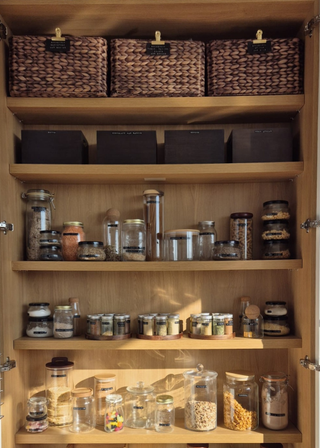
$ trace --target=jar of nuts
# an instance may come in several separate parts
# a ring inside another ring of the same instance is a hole
[[[291,217],[290,216],[288,201],[284,200],[271,200],[273,201],[268,201],[263,203],[263,210],[262,219],[263,221],[268,220],[274,220],[283,219],[287,220]]]
[[[245,213],[232,213],[230,216],[230,239],[233,240],[239,241],[239,245],[242,259],[247,260],[252,259],[252,254],[253,220],[253,213],[243,212]]]
[[[229,261],[236,260],[240,260],[241,258],[241,253],[239,245],[239,241],[231,240],[229,241],[216,241],[214,245],[213,255],[213,259],[222,261],[224,260]]]
[[[280,219],[278,220],[267,220],[263,221],[263,226],[262,239],[265,240],[273,240],[288,239],[290,238],[289,225],[289,221]]]
[[[282,239],[278,240],[265,240],[263,245],[263,249],[262,258],[265,259],[287,259],[291,256],[289,248],[288,240]]]

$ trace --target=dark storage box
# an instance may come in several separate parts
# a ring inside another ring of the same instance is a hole
[[[97,164],[157,164],[157,152],[156,131],[97,131]]]
[[[21,163],[38,164],[83,164],[88,163],[88,142],[81,131],[51,131],[23,130],[21,133]]]
[[[165,131],[164,160],[166,164],[187,164],[210,163],[225,163],[224,146],[224,130],[184,130],[182,131]]]
[[[269,128],[267,129],[239,129],[233,130],[228,140],[227,147],[227,156],[228,162],[238,163],[255,162],[278,162],[293,161],[293,140],[291,128]]]

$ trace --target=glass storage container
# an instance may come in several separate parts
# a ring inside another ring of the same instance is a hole
[[[213,255],[213,260],[221,260],[219,261],[227,260],[225,261],[240,260],[241,258],[241,254],[239,245],[239,241],[229,240],[225,240],[227,241],[216,241],[214,246]]]
[[[288,378],[286,374],[282,372],[270,372],[261,376],[260,381],[262,382],[261,397],[261,410],[262,422],[265,427],[272,430],[280,430],[285,429],[288,425]]]
[[[274,219],[276,220],[267,220],[263,221],[263,226],[262,239],[265,240],[277,240],[282,239],[286,240],[290,238],[289,224],[289,220],[278,220]]]
[[[73,318],[73,334],[74,336],[78,336],[81,334],[80,321],[81,315],[80,310],[79,299],[75,297],[71,297],[70,299],[69,297],[69,303],[72,308]]]
[[[263,203],[263,207],[262,218],[263,221],[270,220],[276,220],[283,219],[287,220],[291,217],[290,216],[288,201],[284,200],[271,200],[273,201],[268,201]]]
[[[221,313],[215,313],[212,315],[213,319],[212,324],[213,332],[212,334],[216,336],[221,336],[225,334],[225,314]]]
[[[209,431],[215,429],[217,425],[217,373],[213,371],[205,371],[203,365],[198,364],[196,370],[189,370],[184,372],[185,407],[184,414],[185,428],[190,430],[199,431]]]
[[[101,332],[101,319],[99,315],[90,315],[89,320],[90,331],[89,334],[96,336],[100,336]]]
[[[103,240],[104,248],[106,255],[106,261],[121,261],[121,229],[120,214],[119,210],[110,207],[107,211],[105,216],[103,220]]]
[[[112,374],[107,374],[105,375],[96,375],[94,378],[94,389],[95,407],[96,425],[103,426],[105,421],[106,403],[106,397],[111,394],[114,394],[116,390],[116,375]]]
[[[122,430],[124,425],[123,399],[121,395],[117,394],[111,394],[106,397],[106,406],[105,421],[104,428],[106,432],[117,432]]]
[[[155,431],[163,433],[168,433],[172,432],[175,422],[175,411],[173,399],[172,395],[160,395],[156,397],[155,420]]]
[[[178,335],[180,332],[180,327],[179,314],[170,314],[168,317],[167,334],[170,335]]]
[[[233,314],[226,313],[224,316],[224,335],[229,335],[233,334]]]
[[[279,316],[269,316],[269,315],[264,317],[263,325],[264,333],[265,336],[270,336],[274,337],[281,336],[285,336],[289,334],[290,333],[290,329],[288,321],[288,317],[287,315]]]
[[[265,259],[286,259],[290,258],[291,254],[290,252],[288,240],[265,240],[263,244],[263,249],[262,258]]]
[[[250,304],[250,297],[246,296],[242,296],[240,299],[239,319],[238,323],[237,334],[241,336],[243,335],[242,324],[242,320],[245,314],[246,307],[247,308]]]
[[[213,252],[214,244],[217,240],[217,233],[215,227],[215,221],[202,221],[198,223],[199,235],[199,260],[204,261],[213,259]]]
[[[34,261],[40,259],[40,242],[41,236],[40,231],[51,229],[51,205],[54,209],[53,199],[54,195],[47,190],[39,189],[30,189],[26,193],[22,193],[21,197],[27,200],[26,213],[26,250],[27,260]]]
[[[113,336],[113,323],[114,315],[112,314],[106,314],[102,316],[101,317],[101,335],[108,336]]]
[[[93,390],[90,388],[77,388],[72,390],[73,416],[73,420],[71,425],[69,428],[70,431],[76,433],[84,433],[89,432],[93,430],[95,426],[94,401],[93,396]]]
[[[189,261],[198,260],[199,256],[199,230],[189,229],[179,229],[175,230],[169,230],[165,231],[165,257],[167,261]]]
[[[27,336],[32,337],[40,337],[38,338],[52,337],[53,335],[53,317],[48,316],[50,317],[29,317],[28,323],[27,325],[26,332]]]
[[[144,220],[138,219],[128,219],[123,221],[122,232],[122,261],[146,261],[146,233],[145,224]]]
[[[143,330],[143,334],[146,336],[153,336],[154,334],[154,316],[150,315],[144,315],[142,319]]]
[[[144,382],[138,382],[136,385],[127,387],[127,391],[125,399],[125,422],[126,426],[133,428],[152,428],[154,425],[154,412],[155,398],[153,393],[154,391],[154,387],[150,385],[144,385]]]
[[[82,222],[78,221],[67,221],[63,222],[63,234],[64,232],[69,233],[76,233],[80,235],[80,241],[84,241],[85,240],[85,236],[84,225]]]
[[[62,244],[62,253],[64,261],[77,261],[78,243],[85,240],[85,234],[84,230],[83,223],[79,221],[67,221],[63,223]]]
[[[163,316],[159,315],[155,317],[156,329],[156,335],[159,336],[166,336],[167,334],[167,316]]]
[[[54,311],[53,322],[53,330],[54,328],[53,336],[60,339],[69,338],[73,337],[73,316],[72,307],[68,305],[63,305],[61,306],[56,306]]]
[[[146,226],[146,261],[163,261],[163,243],[164,221],[164,194],[162,191],[154,190],[145,190],[143,193],[143,215]]]
[[[212,335],[212,328],[213,316],[211,315],[201,315],[200,320],[201,318],[201,330],[200,334],[203,335],[208,336]]]
[[[27,432],[34,433],[39,433],[45,431],[48,427],[48,422],[47,415],[45,415],[38,417],[33,417],[29,415],[27,416],[26,417],[26,421],[25,428]]]
[[[287,310],[286,303],[285,301],[267,301],[265,304],[264,314],[267,316],[269,315],[272,316],[283,316],[287,314]]]
[[[50,312],[49,305],[51,305],[47,302],[31,302],[33,303],[29,303],[28,313],[29,317],[47,317],[51,315],[51,310]]]
[[[61,232],[60,232],[56,230],[43,230],[41,231],[40,232],[40,246],[44,245],[48,245],[61,246]]]
[[[241,259],[246,260],[251,260],[253,251],[253,213],[243,212],[245,213],[232,213],[230,216],[230,240],[239,241],[239,246],[241,254]]]
[[[201,332],[201,321],[198,322],[198,318],[202,317],[201,316],[201,314],[190,314],[190,333],[196,334],[200,334]]]
[[[82,241],[78,243],[78,260],[83,261],[103,261],[106,259],[106,255],[103,246],[103,242],[97,241]]]
[[[226,372],[226,380],[223,386],[223,394],[224,406],[223,410],[224,414],[224,425],[229,429],[242,431],[258,429],[259,423],[259,389],[257,384],[255,381],[255,376],[252,372],[246,371],[232,371],[230,372]]]
[[[126,323],[126,319],[125,315],[114,315],[114,335],[118,336],[122,336],[126,334],[125,331]]]
[[[40,417],[47,416],[47,400],[45,397],[41,396],[35,396],[30,398],[29,398],[27,402],[28,408],[28,415],[32,417]]]
[[[48,416],[48,421],[50,426],[69,426],[72,422],[72,401],[71,392],[73,388],[73,372],[74,362],[69,361],[67,357],[54,357],[51,362],[46,364],[46,376],[45,381]]]
[[[49,245],[45,245],[43,244],[41,245],[40,246],[40,257],[39,257],[41,261],[62,261],[63,259],[61,250],[60,246]]]
[[[263,316],[261,316],[259,307],[255,305],[250,305],[245,309],[245,314],[242,319],[242,325],[241,336],[249,338],[262,338],[264,334]]]

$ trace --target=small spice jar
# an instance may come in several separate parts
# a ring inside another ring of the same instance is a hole
[[[267,220],[263,221],[263,226],[262,239],[265,240],[280,240],[278,239],[288,240],[290,237],[289,225],[289,221],[287,220],[280,220],[274,219],[276,220]]]
[[[126,316],[124,315],[118,314],[120,315],[114,315],[114,335],[121,336],[125,335],[126,320]]]
[[[94,390],[95,406],[96,424],[100,426],[104,425],[105,418],[106,404],[106,397],[111,394],[113,394],[116,390],[116,375],[112,374],[108,374],[104,375],[96,375],[94,378]]]
[[[159,315],[155,317],[156,325],[156,335],[159,336],[166,336],[167,334],[167,316],[163,316]]]
[[[233,334],[233,314],[228,314],[228,313],[224,315],[224,335],[229,335]]]
[[[146,336],[153,336],[154,332],[154,316],[150,315],[143,315],[142,321],[143,327],[143,334]]]
[[[246,212],[244,213],[232,213],[230,216],[230,240],[234,240],[239,241],[239,246],[241,254],[241,258],[244,260],[252,260],[253,242],[253,214]]]
[[[129,314],[124,314],[125,320],[125,334],[130,334],[131,330],[130,329],[131,323],[131,319]]]
[[[199,235],[199,260],[203,261],[208,260],[213,260],[213,252],[214,244],[217,240],[217,233],[215,227],[215,221],[202,221],[198,223],[198,228],[200,232]]]
[[[36,396],[28,399],[27,403],[28,409],[28,415],[32,417],[40,417],[47,416],[47,400],[45,397],[39,396],[40,397]]]
[[[282,372],[269,372],[261,376],[260,381],[262,382],[261,397],[261,406],[262,422],[265,427],[272,430],[280,430],[285,429],[288,425],[288,392],[287,388],[288,384],[288,378],[286,374]]]
[[[128,219],[123,221],[122,232],[122,261],[146,261],[146,233],[145,224],[144,220],[138,219]]]
[[[103,261],[106,259],[106,255],[104,250],[103,247],[103,242],[97,241],[82,241],[78,243],[78,260],[83,261]]]
[[[48,245],[40,245],[40,260],[43,261],[62,261],[63,259],[60,246],[50,245],[52,244]]]
[[[28,313],[29,317],[47,317],[51,315],[51,310],[50,312],[49,306],[50,304],[46,302],[31,302],[33,303],[29,303]]]
[[[49,245],[60,246],[61,244],[61,234],[59,231],[55,230],[44,230],[40,231],[40,246],[45,245]]]
[[[169,230],[165,231],[165,256],[167,261],[189,261],[198,260],[199,256],[199,230],[189,229],[179,229],[175,230]]]
[[[101,332],[101,319],[99,315],[90,315],[89,323],[90,327],[90,332],[89,334],[96,336],[100,336]]]
[[[255,305],[250,305],[245,309],[245,314],[242,319],[242,329],[241,333],[243,337],[252,338],[262,338],[264,333],[263,328],[263,317],[261,316],[259,307]]]
[[[53,336],[53,318],[49,316],[50,317],[29,317],[28,323],[27,325],[26,332],[27,336],[32,337],[36,337],[40,338],[51,337]]]
[[[262,258],[265,259],[287,259],[291,256],[289,248],[288,240],[266,240],[263,244],[263,249]]]
[[[190,333],[195,334],[200,334],[201,332],[201,323],[200,321],[198,325],[198,318],[202,317],[201,316],[201,314],[190,314]]]
[[[170,335],[178,335],[180,332],[180,327],[179,314],[171,314],[168,316],[167,327],[167,334]]]
[[[265,304],[264,314],[267,316],[282,316],[287,315],[287,311],[286,302],[282,301],[267,301]]]
[[[214,245],[213,256],[213,260],[225,261],[240,260],[241,258],[241,253],[239,245],[239,241],[229,240],[225,240],[227,241],[216,241]]]
[[[77,388],[72,390],[73,408],[73,421],[69,428],[70,431],[76,433],[84,433],[89,432],[93,430],[95,426],[95,421],[93,391],[91,388]]]
[[[225,331],[224,326],[225,328],[225,314],[221,313],[213,313],[212,317],[213,317],[212,325],[213,331],[213,335],[221,336],[224,335]]]
[[[155,420],[155,431],[163,433],[168,433],[172,432],[175,422],[175,411],[173,397],[170,395],[161,395],[156,397]]]
[[[71,306],[56,306],[54,312],[53,321],[53,325],[54,329],[53,336],[60,339],[69,338],[73,337],[73,314]]]
[[[26,416],[26,421],[25,428],[27,432],[34,433],[39,433],[45,431],[48,427],[48,425],[47,414],[44,415],[39,417],[35,417],[31,416],[30,415]]]
[[[101,316],[101,335],[108,336],[113,336],[113,321],[114,315],[112,314],[103,314],[105,315]]]
[[[122,430],[124,425],[124,419],[123,400],[122,396],[118,394],[111,394],[106,397],[106,406],[105,419],[104,430],[107,432],[117,432]]]
[[[289,210],[288,201],[284,200],[274,200],[272,201],[268,201],[263,203],[263,207],[262,218],[263,221],[268,220],[276,220],[283,219],[287,220],[290,219],[290,214]]]
[[[278,336],[284,336],[289,334],[290,333],[290,329],[288,321],[288,317],[287,315],[279,316],[275,316],[267,315],[264,319],[263,325],[264,331],[264,335],[267,336],[277,337]]]
[[[201,333],[199,334],[207,336],[212,335],[212,323],[213,319],[212,315],[208,314],[210,315],[201,315],[200,320],[201,318]]]

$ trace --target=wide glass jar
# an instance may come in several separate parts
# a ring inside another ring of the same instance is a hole
[[[223,241],[216,241],[214,246],[213,255],[213,260],[226,261],[240,260],[241,258],[241,253],[239,243],[239,241],[230,240],[227,240]]]
[[[47,317],[51,315],[51,310],[50,312],[49,305],[51,305],[47,302],[32,302],[30,303],[29,304],[28,313],[29,317]]]
[[[239,246],[241,254],[241,258],[244,260],[251,260],[253,252],[253,214],[246,212],[244,213],[232,213],[230,216],[230,240],[239,241]]]
[[[199,230],[189,229],[178,229],[176,230],[169,230],[165,231],[165,257],[167,261],[191,261],[199,259]]]
[[[288,240],[265,240],[263,244],[263,249],[262,258],[265,259],[286,259],[290,258],[291,255],[289,247]]]
[[[73,314],[72,307],[68,305],[64,305],[62,306],[57,306],[55,307],[53,319],[54,319],[53,328],[54,326],[54,332],[53,336],[60,339],[69,338],[73,337]]]
[[[27,432],[34,433],[39,433],[45,431],[48,427],[48,422],[47,415],[45,415],[37,417],[33,417],[29,415],[27,416],[26,417],[26,421],[25,428]]]
[[[265,304],[264,314],[267,316],[282,316],[287,315],[287,311],[286,302],[284,301],[267,301]]]
[[[40,417],[47,416],[47,400],[45,397],[39,396],[35,396],[30,398],[29,398],[27,402],[28,410],[28,415],[32,417]]]
[[[105,421],[104,428],[106,432],[117,432],[122,430],[124,425],[124,419],[123,400],[122,396],[118,394],[111,394],[106,397],[106,404]]]
[[[174,401],[172,395],[161,395],[156,397],[155,420],[155,431],[163,433],[168,433],[172,432],[175,422],[175,414]]]
[[[27,325],[26,332],[27,336],[32,337],[39,338],[52,337],[53,335],[53,317],[48,316],[50,317],[29,317],[28,323]]]
[[[95,407],[96,425],[103,426],[105,421],[106,403],[106,397],[111,394],[114,394],[116,390],[116,375],[112,374],[107,374],[105,375],[96,375],[94,378],[94,389]]]
[[[150,385],[144,385],[144,382],[140,381],[136,385],[127,387],[127,391],[125,399],[125,422],[126,426],[133,428],[152,428],[154,425],[154,412],[155,398],[153,393],[154,391],[154,387]]]
[[[280,430],[285,429],[288,425],[288,392],[287,388],[288,384],[288,378],[286,374],[282,372],[270,372],[261,376],[260,381],[262,382],[261,397],[261,406],[262,422],[265,427],[272,430]]]
[[[185,428],[190,430],[199,431],[209,431],[215,429],[217,425],[217,373],[213,371],[205,371],[203,365],[198,364],[196,370],[189,370],[184,373],[185,407],[184,414]]]
[[[106,255],[106,261],[121,261],[121,232],[120,211],[114,208],[112,208],[107,210],[106,214],[103,220],[103,238],[104,248]]]
[[[45,381],[48,416],[48,421],[50,426],[67,426],[71,424],[73,419],[72,412],[72,401],[71,392],[73,388],[73,372],[74,362],[69,361],[67,357],[54,357],[51,362],[46,364],[46,376]]]
[[[289,220],[278,220],[274,219],[276,220],[267,220],[263,221],[263,226],[262,239],[265,240],[277,240],[282,239],[286,240],[290,238],[289,224]]]
[[[78,243],[78,260],[83,261],[103,261],[106,259],[106,255],[103,246],[103,242],[97,241],[82,241]]]
[[[61,251],[60,245],[57,246],[53,245],[47,245],[41,244],[40,247],[40,260],[43,261],[62,261],[63,259]]]
[[[93,390],[90,388],[77,388],[72,390],[73,415],[73,419],[72,423],[69,428],[70,431],[76,433],[84,433],[89,432],[93,430],[95,426],[95,418],[94,407]]]
[[[56,230],[43,230],[41,231],[40,232],[40,246],[45,245],[49,245],[60,246],[61,244],[61,232]]]
[[[215,221],[202,221],[198,223],[198,228],[200,232],[199,235],[199,260],[204,261],[213,259],[213,252],[214,244],[217,240],[217,233],[215,227]]]
[[[264,335],[267,336],[277,337],[280,336],[285,336],[289,334],[290,333],[290,329],[288,321],[288,317],[287,315],[279,316],[271,316],[269,315],[264,317],[263,327],[264,329]]]
[[[146,233],[145,224],[144,220],[138,219],[128,219],[123,221],[122,232],[122,261],[146,261]]]
[[[34,261],[40,259],[40,242],[41,236],[40,231],[51,229],[51,206],[53,206],[53,199],[54,195],[47,190],[37,189],[30,189],[26,193],[22,193],[21,197],[27,200],[26,213],[26,250],[27,260]]]
[[[252,372],[246,371],[232,371],[230,372],[226,372],[226,380],[223,387],[224,407],[224,425],[229,429],[242,431],[253,430],[257,429],[259,425],[259,389],[257,384],[255,381],[255,376]]]
[[[273,201],[268,201],[263,203],[263,207],[262,218],[263,221],[270,220],[276,220],[283,219],[287,220],[290,219],[290,215],[288,201],[284,200],[271,200]]]
[[[143,193],[143,215],[146,226],[146,257],[147,261],[162,261],[163,257],[163,243],[164,221],[164,192],[157,190],[145,190]]]

